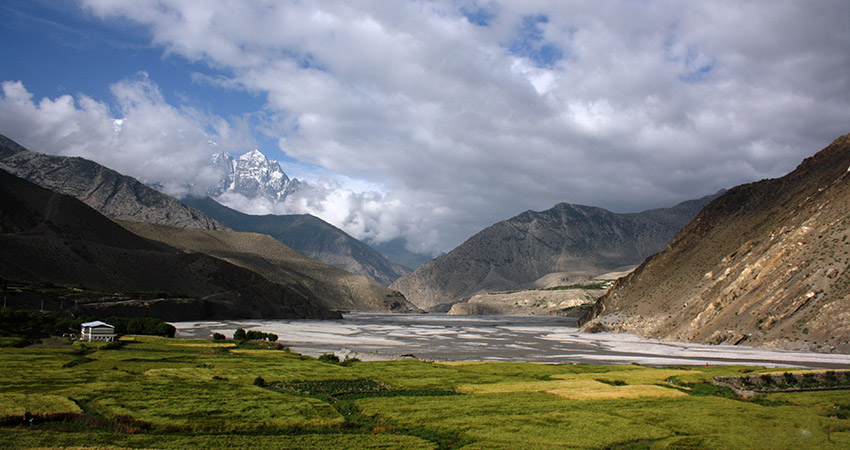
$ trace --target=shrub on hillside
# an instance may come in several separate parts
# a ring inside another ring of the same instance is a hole
[[[332,353],[327,353],[320,355],[318,358],[319,361],[327,363],[339,364],[341,362],[340,361],[339,357]]]

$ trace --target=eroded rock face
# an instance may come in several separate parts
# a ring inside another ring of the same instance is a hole
[[[845,352],[850,351],[850,187],[850,134],[837,140],[784,177],[736,187],[709,205],[677,235],[665,251],[649,259],[599,300],[586,328],[633,332],[657,338],[708,343],[742,343],[766,347]]]
[[[682,203],[672,208],[652,210],[633,214],[618,214],[600,208],[562,203],[549,210],[541,212],[528,211],[508,220],[500,222],[478,233],[449,253],[424,264],[414,272],[398,279],[391,287],[403,293],[407,299],[424,310],[440,304],[453,303],[477,293],[525,288],[545,275],[558,272],[587,274],[587,279],[623,266],[640,264],[647,256],[662,250],[670,239],[686,224],[715,196]]]

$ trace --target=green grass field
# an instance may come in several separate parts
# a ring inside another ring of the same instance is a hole
[[[741,366],[660,368],[637,366],[556,365],[513,363],[436,363],[417,361],[357,362],[344,367],[284,351],[237,347],[228,342],[195,341],[140,337],[123,338],[123,346],[111,349],[103,346],[0,347],[0,449],[555,449],[850,448],[850,391],[780,393],[737,399],[730,390],[710,385],[712,376],[756,374],[772,370]]]

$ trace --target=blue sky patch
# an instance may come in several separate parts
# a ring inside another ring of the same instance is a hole
[[[667,60],[680,66],[680,71],[677,77],[681,81],[690,84],[701,82],[713,72],[716,60],[703,54],[697,46],[693,45],[678,45],[674,36],[669,36],[664,44],[664,50],[666,54]]]
[[[164,56],[162,49],[150,44],[151,36],[145,28],[128,20],[119,19],[113,22],[106,22],[82,13],[75,4],[60,2],[43,2],[39,0],[9,0],[0,6],[0,31],[5,39],[1,53],[4,60],[15,63],[0,65],[0,81],[21,81],[37,101],[44,97],[53,99],[66,94],[76,95],[83,94],[110,105],[113,114],[119,114],[109,87],[114,83],[135,77],[144,72],[158,85],[167,102],[173,105],[184,104],[228,117],[262,109],[265,102],[265,96],[255,95],[241,90],[225,89],[195,79],[192,74],[203,74],[212,78],[229,75],[212,69],[204,62],[192,62],[176,55]]]
[[[490,25],[494,21],[497,16],[496,5],[490,4],[486,6],[487,7],[476,4],[471,8],[465,7],[461,7],[460,11],[467,19],[471,23],[479,26],[486,27]]]
[[[696,70],[691,70],[678,76],[679,80],[691,84],[696,83],[702,81],[706,76],[712,72],[714,65],[713,63],[711,64],[705,65],[695,69]]]
[[[552,68],[560,60],[564,57],[563,51],[559,46],[554,43],[545,41],[542,25],[548,24],[549,20],[547,16],[540,14],[541,15],[527,16],[524,17],[518,30],[519,36],[506,45],[507,50],[514,55],[529,58],[537,67],[548,68]]]

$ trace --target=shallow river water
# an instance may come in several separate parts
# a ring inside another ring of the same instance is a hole
[[[348,313],[343,320],[327,321],[303,320],[251,320],[208,322],[180,322],[173,324],[178,328],[177,337],[207,339],[216,331],[231,337],[236,328],[253,329],[278,334],[280,342],[297,352],[314,356],[330,352],[341,356],[350,355],[364,360],[377,359],[415,358],[442,361],[470,360],[563,363],[672,365],[737,364],[823,368],[850,368],[850,355],[767,350],[741,346],[716,346],[658,341],[627,334],[603,333],[592,334],[579,332],[571,318],[523,316],[451,316],[439,314],[395,314]]]

